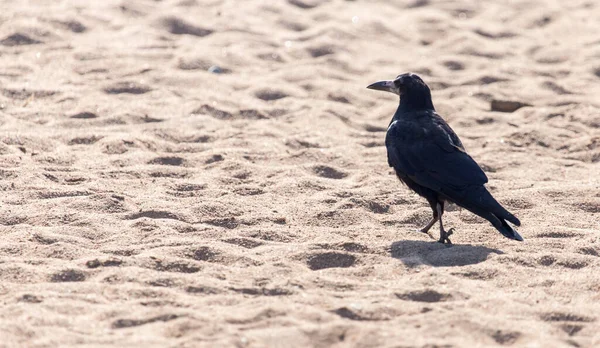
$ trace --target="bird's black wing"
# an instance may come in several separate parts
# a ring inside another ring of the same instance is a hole
[[[400,172],[419,184],[440,193],[453,193],[458,194],[469,186],[479,186],[485,184],[488,180],[485,174],[473,159],[465,152],[459,139],[452,130],[439,116],[435,115],[436,119],[432,121],[422,117],[420,122],[416,120],[399,120],[392,123],[388,129],[386,140],[386,145],[388,152],[388,161],[391,167]],[[461,197],[448,197],[459,199]]]

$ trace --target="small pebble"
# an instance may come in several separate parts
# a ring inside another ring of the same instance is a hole
[[[223,69],[221,67],[214,65],[208,68],[208,72],[216,74],[220,74],[223,73]]]
[[[491,101],[491,110],[493,111],[506,112],[513,112],[519,109],[520,108],[527,106],[532,106],[529,104],[523,103],[518,101],[500,100],[495,99]]]

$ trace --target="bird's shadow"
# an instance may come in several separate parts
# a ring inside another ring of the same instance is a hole
[[[390,250],[391,256],[398,259],[409,267],[415,267],[421,265],[430,265],[436,267],[446,267],[463,266],[477,264],[486,260],[490,254],[505,254],[497,249],[488,248],[484,246],[476,246],[465,244],[455,244],[449,245],[431,241],[405,240],[392,243]]]

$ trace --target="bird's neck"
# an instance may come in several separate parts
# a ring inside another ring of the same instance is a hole
[[[400,103],[398,108],[398,112],[409,112],[431,110],[435,110],[432,102],[430,93],[419,93],[415,95],[406,94],[401,95],[400,99]]]

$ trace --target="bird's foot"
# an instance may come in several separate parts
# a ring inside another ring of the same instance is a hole
[[[453,234],[454,230],[454,228],[452,228],[447,231],[443,231],[443,229],[440,234],[440,238],[438,241],[439,243],[446,244],[452,244],[452,243],[449,238],[449,236]]]
[[[428,235],[433,239],[435,239],[429,232],[431,228],[437,221],[438,220],[434,217],[432,220],[427,223],[428,224],[419,229],[417,229],[417,232],[424,233]]]
[[[427,226],[419,229],[417,229],[417,232],[421,232],[422,233],[428,234],[430,228],[428,228]]]
[[[417,229],[416,232],[423,233],[429,236],[430,238],[435,240],[435,238],[429,231],[429,229],[421,228],[422,229]]]

